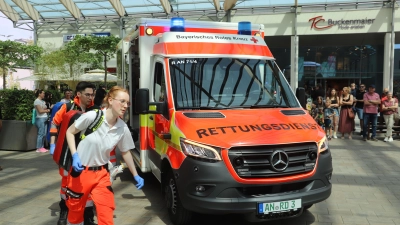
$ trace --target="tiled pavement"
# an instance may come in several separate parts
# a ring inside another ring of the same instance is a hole
[[[300,217],[294,219],[260,223],[256,224],[277,224],[281,225],[290,224],[352,224],[396,224],[400,225],[400,138],[395,136],[395,141],[390,143],[369,141],[365,142],[358,135],[352,140],[333,139],[329,144],[333,155],[334,170],[332,195],[329,199],[313,206]],[[0,173],[0,225],[56,225],[59,212],[58,205],[59,197],[58,192],[60,179],[57,168],[50,155],[45,153],[26,152],[0,151],[0,165],[4,168]],[[143,191],[136,190],[129,172],[125,171],[113,184],[116,202],[115,225],[149,225],[170,224],[160,191],[160,183],[150,174],[144,174],[145,184]],[[238,225],[249,224],[236,215],[215,216],[207,215],[195,215],[192,225],[210,225],[223,224]]]

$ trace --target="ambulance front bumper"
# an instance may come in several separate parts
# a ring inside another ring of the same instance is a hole
[[[231,213],[246,214],[259,214],[259,204],[266,203],[288,201],[301,199],[302,208],[322,201],[326,199],[330,196],[332,186],[330,182],[333,169],[330,149],[323,154],[321,154],[318,160],[317,169],[313,176],[305,179],[291,182],[275,184],[245,184],[239,183],[233,178],[223,162],[218,162],[214,163],[201,161],[187,157],[178,170],[174,170],[178,190],[182,204],[187,209],[194,212],[209,214],[227,214]]]

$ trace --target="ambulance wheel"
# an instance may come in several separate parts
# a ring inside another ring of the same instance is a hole
[[[311,205],[306,205],[304,206],[304,210],[307,210],[313,206],[313,204],[309,204]]]
[[[191,219],[192,214],[193,213],[183,207],[180,201],[180,198],[177,189],[176,183],[172,171],[170,171],[165,181],[164,186],[164,196],[168,211],[169,217],[171,221],[174,225],[184,225],[189,223]]]

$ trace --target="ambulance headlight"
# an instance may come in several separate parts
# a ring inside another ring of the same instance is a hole
[[[239,22],[238,25],[238,34],[241,35],[251,35],[251,22],[243,21],[244,22]]]
[[[326,137],[325,137],[319,141],[318,145],[318,149],[319,153],[322,153],[328,150],[329,148],[328,141]]]
[[[185,31],[185,25],[184,18],[180,17],[173,17],[175,18],[171,18],[170,31],[174,31],[183,32]]]
[[[194,157],[200,159],[216,161],[221,161],[220,153],[220,149],[218,148],[213,147],[201,144],[182,138],[181,138],[180,142],[183,153],[188,156]]]

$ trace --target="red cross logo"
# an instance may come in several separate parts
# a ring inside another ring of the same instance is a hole
[[[255,43],[259,42],[258,41],[256,38],[252,37],[253,38],[249,39]]]

